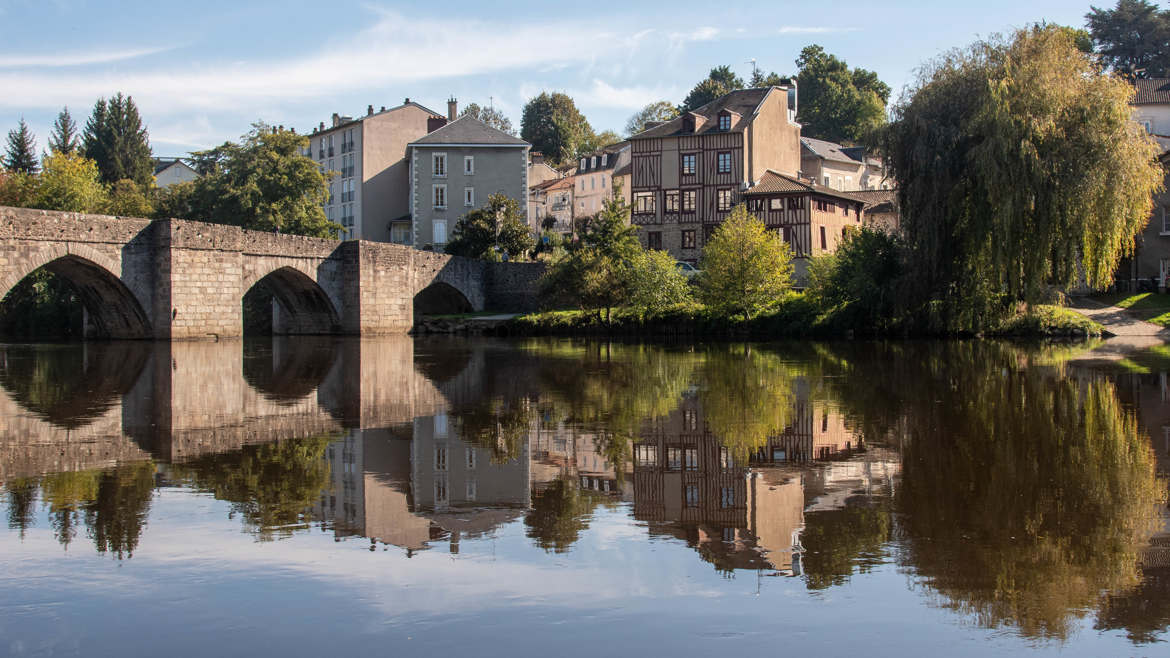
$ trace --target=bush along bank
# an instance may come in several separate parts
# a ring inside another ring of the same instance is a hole
[[[1046,338],[1077,338],[1101,336],[1103,332],[1101,325],[1067,309],[1056,306],[1039,305],[1013,315],[993,329],[977,334],[965,333],[931,334],[877,328],[856,323],[855,318],[841,308],[824,313],[813,300],[800,293],[791,293],[772,309],[751,317],[740,315],[726,316],[700,304],[679,305],[659,312],[643,313],[631,308],[612,309],[607,319],[597,311],[573,310],[548,311],[523,315],[488,330],[497,335],[530,336],[607,336],[767,338],[840,338],[856,336],[888,336],[901,337],[920,336]]]

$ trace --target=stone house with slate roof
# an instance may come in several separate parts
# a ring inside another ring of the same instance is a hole
[[[863,225],[865,201],[855,198],[844,192],[793,176],[769,170],[763,173],[758,182],[742,192],[741,196],[749,211],[763,222],[769,229],[779,232],[792,249],[795,285],[799,288],[807,284],[808,261],[811,257],[834,252],[849,229]]]
[[[518,202],[526,224],[530,226],[528,194],[529,143],[492,127],[470,116],[463,116],[408,144],[407,157],[410,164],[410,210],[413,244],[416,248],[440,251],[448,241],[458,218],[487,203],[490,194],[502,193]],[[453,107],[448,114],[455,116]]]
[[[1150,134],[1154,135],[1161,145],[1163,150],[1170,148],[1170,77],[1135,80],[1135,95],[1131,103],[1134,109],[1133,116]]]
[[[155,182],[159,188],[165,188],[177,183],[195,181],[198,177],[198,173],[180,158],[174,157],[167,158],[163,157],[153,157]]]
[[[736,204],[743,200],[743,192],[758,184],[767,171],[795,177],[800,169],[800,125],[796,122],[797,104],[796,81],[789,80],[778,86],[734,91],[666,123],[658,124],[630,138],[632,222],[640,227],[639,236],[646,247],[666,250],[677,259],[694,263],[700,256],[702,247],[714,230]]]
[[[836,143],[805,137],[801,137],[801,175],[825,186],[842,191],[889,189],[892,185],[885,177],[881,160],[872,156],[867,155],[865,147],[844,147]]]

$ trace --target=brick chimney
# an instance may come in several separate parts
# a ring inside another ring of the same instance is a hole
[[[538,151],[531,151],[530,154],[531,161],[533,165],[538,165],[544,163],[544,157],[542,152]]]
[[[448,121],[451,122],[455,121],[457,117],[457,101],[455,97],[451,97],[448,101]]]
[[[339,125],[340,123],[340,115],[337,113],[333,113],[332,116],[332,126],[335,127]]]

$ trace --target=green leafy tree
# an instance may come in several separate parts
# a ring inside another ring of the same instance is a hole
[[[603,148],[617,143],[622,141],[622,137],[612,130],[605,130],[603,132],[588,136],[580,145],[578,149],[577,157],[593,153]]]
[[[659,250],[639,250],[630,258],[628,274],[628,304],[642,313],[657,313],[687,301],[690,297],[690,291],[686,277],[678,268],[674,258],[667,252]]]
[[[541,152],[552,164],[563,164],[574,159],[594,136],[594,131],[585,118],[578,110],[572,98],[561,92],[543,92],[525,104],[521,121],[521,138],[532,144],[532,149]]]
[[[559,478],[551,483],[541,492],[534,494],[532,508],[525,517],[526,536],[535,540],[543,550],[558,553],[566,553],[577,540],[582,532],[588,528],[593,509],[600,503],[600,497],[595,493],[581,490],[573,479]]]
[[[965,50],[948,53],[924,69],[909,98],[895,108],[895,120],[884,133],[885,162],[900,191],[901,220],[908,247],[910,301],[919,306],[920,321],[933,330],[978,331],[997,322],[1016,300],[1030,303],[1042,297],[1048,283],[1070,284],[1081,267],[1091,287],[1107,284],[1121,256],[1131,251],[1135,237],[1148,222],[1152,193],[1161,187],[1163,172],[1155,160],[1159,147],[1131,118],[1131,88],[1127,82],[1101,72],[1093,60],[1079,50],[1068,33],[1049,25],[1017,31],[1010,38],[977,43]]]
[[[322,207],[328,196],[328,184],[316,163],[301,153],[308,144],[307,138],[287,130],[279,130],[258,122],[239,142],[229,142],[209,150],[192,153],[194,168],[202,174],[196,181],[170,186],[158,199],[156,214],[238,226],[242,228],[316,237],[336,238],[341,226],[327,220]]]
[[[853,143],[861,141],[872,131],[885,123],[886,115],[885,109],[890,93],[890,87],[878,79],[876,73],[862,69],[850,69],[845,61],[825,52],[821,46],[813,44],[804,48],[796,61],[799,71],[797,78],[799,98],[799,118],[805,135],[834,142]]]
[[[696,109],[730,92],[744,88],[744,81],[733,72],[729,66],[723,65],[711,69],[708,77],[697,83],[678,108],[680,114]]]
[[[789,245],[774,232],[769,232],[761,221],[749,213],[744,205],[737,205],[716,230],[710,242],[704,247],[700,266],[702,273],[699,283],[699,298],[709,307],[727,315],[754,316],[778,303],[791,288],[793,268]]]
[[[839,244],[835,253],[812,259],[809,269],[809,286],[806,294],[818,301],[822,308],[834,310],[841,325],[866,330],[879,330],[891,328],[896,325],[898,318],[898,289],[904,269],[904,258],[899,239],[889,233],[865,227],[849,230]]]
[[[446,253],[473,258],[498,259],[501,253],[506,253],[511,260],[522,259],[534,248],[535,242],[524,220],[519,203],[505,194],[499,193],[490,195],[487,204],[460,217],[453,230],[451,240],[446,246]]]
[[[642,132],[648,128],[648,124],[652,122],[667,122],[679,116],[679,109],[668,101],[663,100],[653,102],[647,105],[643,109],[631,116],[625,127],[626,136],[631,136]]]
[[[77,126],[70,113],[68,107],[64,107],[57,117],[53,125],[49,139],[50,152],[56,154],[74,154],[80,150],[80,138],[78,134]]]
[[[129,179],[121,179],[109,188],[108,202],[106,212],[113,215],[144,218],[152,217],[154,210],[149,198],[135,182]]]
[[[772,72],[765,74],[759,69],[754,69],[748,85],[751,88],[760,88],[764,87],[777,86],[783,83],[784,79],[779,74]]]
[[[1112,70],[1128,78],[1144,78],[1165,77],[1170,71],[1170,11],[1162,10],[1156,5],[1146,0],[1119,0],[1114,9],[1103,9],[1093,6],[1086,16],[1088,28],[1103,63]]]
[[[491,127],[499,130],[513,136],[516,134],[511,122],[502,112],[490,107],[482,107],[475,103],[470,103],[465,107],[459,116],[469,116],[479,120]]]
[[[4,167],[11,171],[28,174],[35,174],[39,169],[37,161],[35,137],[22,116],[17,128],[8,132],[6,150],[3,161]]]
[[[17,172],[12,172],[0,167],[0,205],[15,207],[29,207],[35,195],[38,177],[33,175]]]
[[[132,557],[147,522],[153,496],[156,467],[152,461],[120,465],[101,474],[98,479],[95,498],[84,506],[85,523],[99,553],[111,553],[119,559]]]
[[[92,113],[86,125],[82,140],[83,154],[97,163],[104,183],[111,184],[123,179],[131,179],[145,188],[153,184],[153,165],[148,135],[132,97],[123,96],[120,92],[108,101],[102,97],[96,102]]]
[[[59,154],[50,154],[44,158],[44,169],[38,178],[32,207],[50,210],[55,210],[90,213],[102,212],[107,208],[109,200],[106,189],[101,183],[99,169],[94,161],[79,155]]]

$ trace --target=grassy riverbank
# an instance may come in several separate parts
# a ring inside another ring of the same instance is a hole
[[[824,313],[810,300],[797,292],[788,296],[773,310],[751,318],[722,316],[699,304],[680,305],[656,314],[643,314],[628,308],[614,309],[606,322],[598,312],[575,310],[549,311],[522,315],[500,326],[498,331],[512,335],[634,335],[657,336],[717,336],[768,338],[814,337],[821,338],[876,334],[872,327],[847,326],[839,313]],[[1028,312],[1011,317],[994,330],[985,332],[985,336],[1032,338],[1101,336],[1103,330],[1100,324],[1063,307],[1038,304]]]

